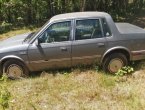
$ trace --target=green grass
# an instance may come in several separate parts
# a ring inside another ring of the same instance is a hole
[[[9,108],[6,110],[57,110],[55,109],[62,110],[141,110],[145,109],[145,74],[144,61],[138,65],[139,72],[131,75],[120,77],[119,78],[113,75],[108,74],[98,71],[97,67],[93,66],[89,68],[75,68],[71,70],[67,71],[64,70],[60,71],[53,71],[43,72],[36,75],[31,75],[30,78],[21,80],[9,80],[6,82],[6,86],[11,95],[9,102]],[[29,29],[25,29],[21,30],[13,31],[0,35],[1,39],[2,38],[8,37],[12,35],[21,34],[30,31]],[[0,82],[1,87],[5,82]],[[0,107],[0,110],[2,110],[2,107]]]

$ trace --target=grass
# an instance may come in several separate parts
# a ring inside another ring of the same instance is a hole
[[[31,28],[23,27],[22,29],[14,30],[8,32],[3,34],[0,34],[0,40],[2,40],[16,35],[30,32],[35,31],[38,29],[36,28]]]
[[[52,71],[54,72],[48,71],[47,73],[43,73],[37,76],[22,80],[13,81],[9,81],[7,82],[8,86],[7,86],[9,91],[11,92],[11,98],[9,102],[9,109],[20,110],[54,110],[52,109],[66,110],[70,109],[71,110],[108,110],[112,109],[123,110],[143,110],[145,107],[145,74],[139,74],[137,78],[132,76],[124,77],[126,77],[126,80],[122,81],[116,81],[116,77],[112,75],[106,74],[102,72],[97,72],[94,68],[88,69],[88,68],[83,71],[80,71],[80,69],[75,69],[68,73],[64,72],[64,74],[61,73],[63,72]]]
[[[93,66],[89,68],[75,68],[68,71],[67,70],[57,71],[50,71],[39,73],[36,75],[31,75],[30,78],[21,80],[9,80],[6,82],[6,86],[11,95],[9,102],[9,106],[6,110],[141,110],[145,109],[145,71],[145,63],[144,62],[137,64],[137,71],[132,75],[120,77],[119,78],[113,75],[107,74],[97,70],[99,69]],[[14,31],[0,35],[0,38],[3,38],[27,32],[32,30],[26,29]],[[1,87],[5,82],[0,82]],[[0,110],[2,110],[2,107],[0,107]]]

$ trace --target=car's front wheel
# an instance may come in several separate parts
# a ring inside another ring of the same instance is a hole
[[[6,61],[3,66],[3,74],[6,74],[9,78],[16,79],[23,78],[28,76],[29,72],[26,66],[20,61],[11,59],[11,60]]]
[[[106,57],[103,62],[103,69],[107,72],[111,73],[115,73],[120,69],[125,66],[128,65],[128,61],[125,55],[121,53],[116,53],[112,54]]]

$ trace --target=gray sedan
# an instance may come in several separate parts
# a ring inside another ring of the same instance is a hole
[[[128,23],[114,23],[114,22],[109,14],[102,12],[78,12],[76,13],[69,13],[65,14],[57,15],[53,17],[38,31],[34,33],[29,33],[12,37],[4,41],[0,42],[0,67],[1,73],[6,73],[10,77],[16,78],[17,77],[23,77],[28,76],[30,71],[40,71],[52,68],[61,68],[70,67],[82,64],[85,65],[96,63],[101,65],[105,71],[112,73],[116,73],[119,69],[128,64],[129,61],[133,61],[138,60],[145,59],[145,30],[139,27],[132,25]]]

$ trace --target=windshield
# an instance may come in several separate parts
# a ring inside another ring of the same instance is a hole
[[[31,40],[32,36],[36,33],[34,32],[31,33],[25,38],[23,42],[25,42],[29,41],[30,38]]]
[[[49,23],[49,19],[42,27],[35,32],[33,32],[29,35],[28,36],[24,41],[24,42],[28,42],[32,40],[44,27]]]

